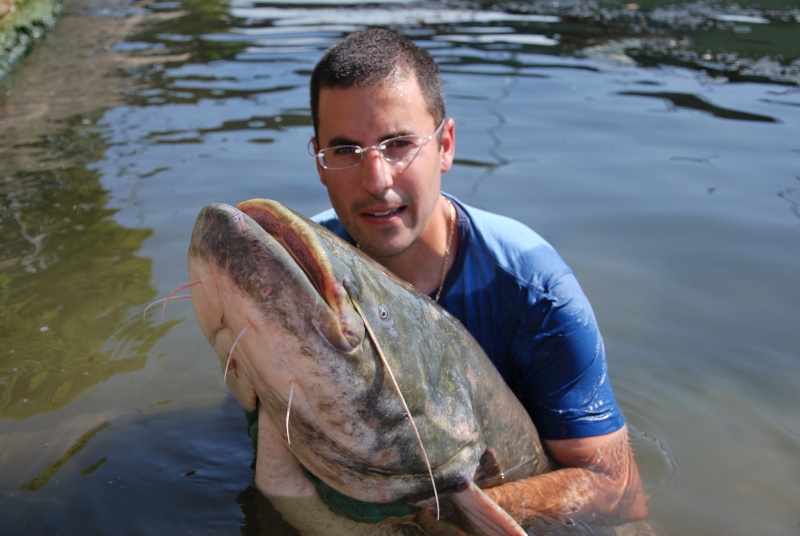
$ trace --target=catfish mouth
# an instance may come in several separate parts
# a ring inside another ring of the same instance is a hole
[[[277,202],[264,199],[253,199],[239,204],[236,208],[253,220],[279,244],[293,259],[306,275],[317,292],[328,305],[338,320],[341,334],[348,343],[346,350],[352,350],[362,342],[364,335],[363,323],[355,312],[349,296],[344,286],[337,278],[329,259],[329,254],[318,238],[312,222],[306,220]]]
[[[236,208],[254,220],[258,225],[278,242],[304,272],[318,292],[322,297],[326,298],[331,284],[332,270],[325,256],[319,255],[319,244],[311,241],[302,233],[290,224],[294,223],[288,218],[295,215],[287,213],[284,209],[276,212],[276,207],[264,200],[251,200],[240,203]],[[330,304],[329,300],[325,300]]]

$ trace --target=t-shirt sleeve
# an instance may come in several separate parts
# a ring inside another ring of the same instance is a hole
[[[311,217],[310,219],[326,228],[347,242],[354,245],[354,241],[347,232],[341,222],[338,218],[333,208],[330,208]]]
[[[603,341],[591,306],[573,274],[569,271],[549,281],[534,284],[524,292],[522,306],[525,310],[512,347],[515,371],[511,388],[529,412],[542,437],[549,439],[561,439],[594,436],[613,432],[624,425],[624,419],[614,397],[609,380]]]

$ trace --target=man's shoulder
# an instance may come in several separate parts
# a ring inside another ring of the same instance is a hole
[[[352,242],[351,238],[338,218],[333,208],[330,208],[311,217],[310,219],[326,228],[345,240]]]
[[[522,279],[530,280],[534,272],[541,274],[559,275],[571,271],[551,244],[535,231],[523,223],[512,218],[459,203],[468,217],[470,228],[469,244],[470,254],[486,262],[490,262]]]
[[[319,224],[329,228],[330,224],[335,221],[341,225],[335,212],[333,208],[329,208],[310,217],[311,220]]]
[[[491,212],[461,203],[469,217],[474,231],[478,237],[483,239],[490,245],[499,249],[518,248],[530,248],[531,246],[542,245],[551,246],[539,234],[523,223],[510,217]]]

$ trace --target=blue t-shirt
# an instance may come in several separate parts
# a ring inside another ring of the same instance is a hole
[[[603,343],[593,311],[574,274],[551,245],[536,233],[517,221],[468,206],[449,196],[457,210],[458,245],[456,259],[445,281],[439,304],[462,322],[483,348],[512,390],[527,410],[542,437],[548,439],[562,439],[594,436],[610,433],[623,427],[624,419],[615,400],[608,376]],[[312,218],[349,242],[355,244],[336,216],[332,208]]]

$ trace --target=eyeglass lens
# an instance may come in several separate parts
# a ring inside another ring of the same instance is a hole
[[[358,146],[341,146],[329,148],[320,152],[325,166],[331,168],[338,168],[351,167],[360,163],[366,152],[372,149],[378,150],[388,162],[398,162],[411,158],[426,139],[418,136],[404,136],[387,140],[376,146],[362,148]]]

